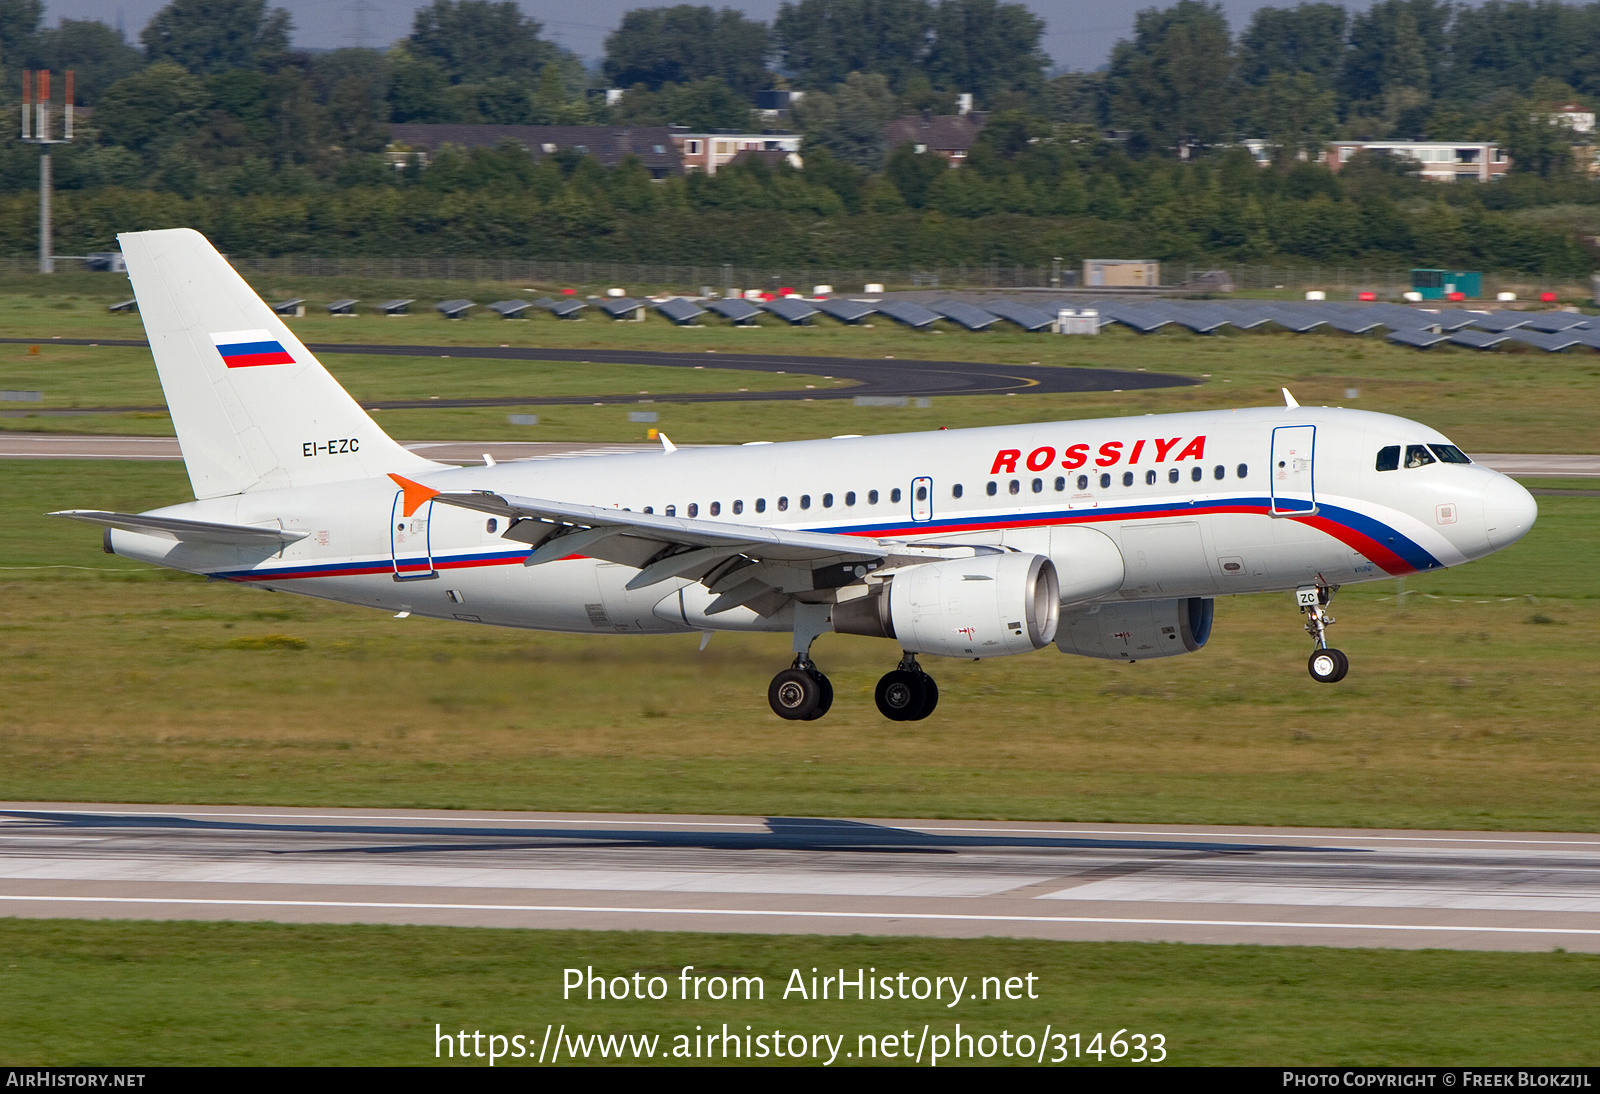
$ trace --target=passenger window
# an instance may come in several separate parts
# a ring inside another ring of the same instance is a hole
[[[1079,491],[1088,489],[1089,483],[1089,479],[1087,475],[1078,475],[1076,486]]]
[[[693,518],[698,515],[698,503],[690,503],[687,507],[686,512],[688,517]]]
[[[1180,482],[1180,471],[1176,468],[1169,469],[1168,477],[1168,481],[1173,484]]]
[[[1015,479],[1009,481],[1008,491],[1012,495],[1016,495],[1020,493],[1020,481]]]
[[[898,488],[893,488],[890,493],[890,503],[897,503],[901,501],[902,495],[902,491]]]
[[[1386,471],[1392,471],[1398,469],[1400,452],[1400,446],[1392,445],[1381,448],[1377,454],[1376,465],[1376,470],[1381,472]]]
[[[1155,485],[1158,479],[1157,472],[1153,470],[1149,470],[1146,474],[1145,480],[1147,485]]]
[[[1224,465],[1216,465],[1214,469],[1214,478],[1219,481],[1225,479],[1226,469]]]
[[[879,499],[879,492],[876,490],[872,490],[868,492],[867,499],[869,504],[876,505]]]
[[[1409,445],[1406,450],[1405,468],[1409,469],[1421,467],[1437,462],[1424,445]]]
[[[1043,480],[1039,478],[1033,479],[1031,484],[1032,492],[1037,493],[1043,492]]]
[[[709,504],[709,516],[716,516],[720,515],[721,509],[720,502],[716,501]]]
[[[799,507],[803,510],[809,510],[811,503],[811,499],[809,495],[802,495],[799,500]]]
[[[1248,466],[1242,463],[1236,466],[1236,474],[1239,479],[1245,479],[1248,475]]]
[[[1196,465],[1191,472],[1191,480],[1195,482],[1201,481],[1203,474],[1203,469]]]
[[[831,493],[825,493],[822,497],[822,506],[826,508],[831,508],[834,500],[834,495]]]
[[[846,506],[854,506],[856,503],[856,493],[852,491],[846,493],[844,501]]]
[[[962,497],[963,493],[963,487],[960,483],[952,485],[952,497],[958,499]]]
[[[755,512],[760,513],[764,513],[766,508],[766,503],[764,498],[758,498],[755,503]]]
[[[498,527],[498,522],[496,518],[489,518],[486,522],[486,532],[492,534],[496,532]]]
[[[917,487],[916,496],[916,501],[927,501],[929,494],[927,486],[926,485]]]
[[[989,481],[986,486],[986,491],[987,495],[992,497],[996,495],[998,487],[996,481]]]
[[[665,508],[664,515],[670,517],[676,516],[676,507],[673,505],[669,505]]]
[[[1134,473],[1130,471],[1123,473],[1122,483],[1124,487],[1131,487],[1134,482]]]
[[[646,514],[654,514],[653,506],[645,506],[642,511]],[[492,522],[491,520],[491,531],[492,529]]]
[[[1457,446],[1446,444],[1433,444],[1428,446],[1435,455],[1444,463],[1459,464],[1468,464],[1472,462]]]
[[[1110,474],[1104,473],[1100,475],[1099,484],[1102,489],[1106,489],[1110,487],[1111,483],[1111,478]]]
[[[787,496],[781,496],[777,501],[777,507],[778,511],[782,512],[787,510],[789,502]]]
[[[735,500],[732,504],[732,513],[736,515],[743,513],[743,504],[742,500]]]
[[[1066,478],[1062,476],[1055,477],[1054,488],[1056,492],[1063,492],[1066,487]]]

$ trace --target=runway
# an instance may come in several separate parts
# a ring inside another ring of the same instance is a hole
[[[0,431],[0,458],[56,458],[154,460],[179,460],[181,455],[176,438]],[[404,446],[440,462],[481,463],[486,453],[500,463],[521,459],[570,458],[578,456],[656,450],[660,446],[653,443],[538,442],[515,441],[407,441]],[[1511,475],[1530,477],[1600,477],[1600,455],[1524,454],[1471,454],[1474,461]]]
[[[774,933],[913,935],[1504,950],[1600,951],[1600,835],[897,820],[572,814],[367,809],[0,803],[0,916],[178,919]]]

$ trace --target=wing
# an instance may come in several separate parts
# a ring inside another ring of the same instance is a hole
[[[509,521],[503,537],[534,546],[524,564],[532,566],[579,554],[640,569],[626,587],[634,590],[676,578],[698,581],[717,597],[706,609],[709,615],[746,605],[764,616],[773,614],[792,596],[842,587],[858,580],[871,570],[972,552],[972,548],[941,548],[882,541],[872,538],[665,516],[541,499],[524,498],[485,492],[431,494],[433,501],[498,516]]]
[[[269,547],[276,550],[305,538],[310,533],[249,525],[237,525],[101,511],[73,511],[57,511],[48,515],[59,516],[101,526],[184,541],[236,547]]]

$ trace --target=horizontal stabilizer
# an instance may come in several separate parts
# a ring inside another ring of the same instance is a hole
[[[104,511],[68,510],[49,514],[110,528],[182,541],[239,547],[270,547],[276,550],[305,538],[310,533],[257,526],[225,524],[161,517],[125,514]]]

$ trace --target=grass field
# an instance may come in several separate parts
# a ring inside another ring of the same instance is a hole
[[[694,372],[663,368],[477,361],[445,365],[438,358],[377,360],[329,354],[326,364],[360,398],[598,394],[658,398],[659,427],[683,443],[737,442],[1162,412],[1279,403],[1284,385],[1303,403],[1345,405],[1399,414],[1436,426],[1470,451],[1588,452],[1600,445],[1592,414],[1600,398],[1600,359],[1583,350],[1557,355],[1440,348],[1421,353],[1386,343],[1380,337],[1250,332],[1203,336],[1173,331],[1143,337],[1117,326],[1094,338],[1065,338],[1000,330],[976,334],[953,328],[918,332],[885,323],[858,329],[820,318],[814,327],[794,328],[773,319],[750,331],[715,323],[683,330],[654,315],[647,322],[563,322],[544,315],[524,323],[482,315],[458,323],[426,311],[410,317],[338,319],[316,314],[289,323],[304,341],[673,350],[938,359],[1143,369],[1206,379],[1200,387],[1058,396],[940,398],[928,409],[858,408],[845,401],[719,406],[670,404],[674,392],[824,386],[833,380],[746,372]],[[138,317],[105,313],[105,303],[127,289],[122,279],[79,274],[53,280],[7,278],[12,294],[0,298],[0,336],[36,339],[40,354],[29,354],[27,345],[0,346],[0,380],[5,388],[43,391],[42,406],[155,405],[161,402],[149,356],[140,350],[49,345],[52,338],[142,338]],[[540,407],[537,427],[509,426],[506,408],[385,412],[379,422],[399,439],[639,440],[645,428],[627,421],[627,406]],[[169,434],[171,423],[162,418],[98,415],[89,417],[3,417],[0,428]],[[453,293],[488,300],[516,294],[515,286],[451,286]],[[262,284],[266,296],[311,295],[311,288]],[[329,289],[335,296],[360,289]]]
[[[842,1036],[835,1067],[860,1065],[861,1035],[931,1034],[975,1034],[1077,1032],[1086,1048],[1095,1033],[1160,1034],[1171,1065],[1593,1065],[1593,1003],[1600,986],[1600,959],[1592,955],[1475,953],[933,939],[511,931],[483,929],[0,920],[0,986],[8,1004],[0,1029],[0,1058],[12,1065],[457,1065],[436,1057],[436,1031],[520,1035],[537,1046],[550,1024],[571,1034],[659,1033],[658,1060],[679,1036],[704,1030]],[[974,992],[984,976],[1035,976],[1037,1000],[940,1002],[805,1002],[780,998],[792,969],[811,970],[967,977]],[[562,1000],[563,968],[593,966],[597,974],[663,976],[675,995],[685,963],[703,975],[762,977],[764,1002]],[[500,1060],[501,1066],[529,1066],[525,1058]],[[1094,1056],[1064,1062],[1094,1065]]]
[[[1066,658],[1051,650],[1011,659],[932,663],[943,693],[939,714],[925,723],[886,723],[871,706],[870,688],[894,658],[890,644],[830,634],[815,651],[840,695],[828,718],[800,729],[777,722],[765,705],[766,680],[789,659],[787,636],[719,634],[703,654],[695,637],[607,638],[527,633],[408,618],[192,579],[100,554],[94,531],[38,515],[56,507],[143,509],[186,495],[182,466],[58,461],[10,463],[0,519],[0,583],[7,606],[0,637],[8,684],[0,693],[0,798],[277,803],[869,816],[935,816],[1393,827],[1597,830],[1592,773],[1600,763],[1592,636],[1600,623],[1600,578],[1574,561],[1600,552],[1600,497],[1543,497],[1535,531],[1511,550],[1451,572],[1346,589],[1336,603],[1335,643],[1352,655],[1351,677],[1333,689],[1307,678],[1298,616],[1286,595],[1219,599],[1213,641],[1197,655],[1132,665]]]

